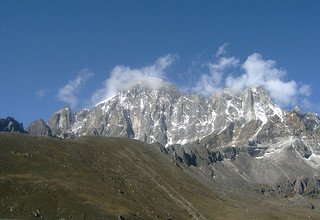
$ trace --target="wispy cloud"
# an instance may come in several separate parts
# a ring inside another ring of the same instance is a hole
[[[300,94],[304,96],[310,96],[311,94],[311,89],[310,85],[302,84],[304,85],[300,86],[299,91]]]
[[[112,70],[109,78],[105,80],[102,88],[97,90],[93,95],[91,99],[93,104],[99,103],[99,102],[110,98],[116,94],[117,92],[129,89],[140,83],[144,86],[154,89],[156,89],[163,85],[164,81],[166,78],[165,74],[165,70],[175,62],[178,58],[177,56],[169,54],[169,55],[164,56],[157,59],[154,64],[140,68],[133,68],[121,65],[117,66]]]
[[[313,111],[314,113],[314,111],[319,113],[320,111],[320,103],[316,103],[311,101],[307,98],[303,98],[298,104],[299,106],[308,111]]]
[[[76,107],[78,103],[78,96],[79,91],[81,88],[89,78],[93,76],[93,73],[87,69],[85,69],[80,71],[79,71],[76,78],[72,80],[69,81],[66,85],[59,89],[58,94],[57,96],[58,100],[65,102],[72,108]]]
[[[38,90],[35,94],[38,98],[42,98],[48,94],[49,92],[49,90],[45,89],[42,89]]]
[[[226,48],[228,45],[228,43],[224,43],[224,44],[220,46],[216,52],[216,57],[219,57],[226,54]]]
[[[223,83],[225,73],[228,69],[237,67],[239,63],[239,60],[233,57],[230,58],[222,57],[217,62],[213,63],[208,63],[207,66],[208,70],[208,74],[202,74],[196,84],[192,89],[195,92],[197,92],[205,96],[208,96],[217,91],[223,89],[224,85],[224,81]]]

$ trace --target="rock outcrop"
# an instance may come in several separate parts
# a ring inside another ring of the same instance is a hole
[[[0,118],[0,131],[7,132],[13,132],[26,133],[23,127],[23,124],[17,121],[12,117],[9,117],[5,118]]]
[[[49,127],[42,118],[31,123],[26,130],[29,134],[36,136],[45,136],[50,137],[52,136],[52,132],[50,127]]]
[[[58,111],[54,113],[53,114],[49,120],[49,123],[48,123],[51,129],[53,134],[57,136],[64,137],[70,137],[71,133],[71,132],[68,131],[72,128],[73,123],[74,125],[75,119],[74,115],[71,111],[70,108],[63,108]]]

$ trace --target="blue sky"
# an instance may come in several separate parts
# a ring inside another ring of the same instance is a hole
[[[182,89],[203,93],[204,95],[229,85],[240,88],[260,82],[262,86],[268,87],[279,104],[288,109],[297,104],[306,111],[320,111],[319,87],[320,83],[320,2],[315,0],[287,1],[171,1],[167,0],[157,1],[97,1],[68,0],[48,1],[1,0],[0,62],[0,117],[12,116],[27,125],[34,120],[40,118],[47,120],[54,111],[69,104],[75,111],[88,106],[119,88],[109,89],[117,83],[112,77],[117,75],[133,77],[138,76],[143,77],[152,68],[151,76],[159,77],[172,82]],[[261,76],[254,78],[255,67],[261,72]],[[98,94],[98,99],[92,97]]]

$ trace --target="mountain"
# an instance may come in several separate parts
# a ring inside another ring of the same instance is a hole
[[[25,133],[25,131],[23,127],[23,124],[17,121],[12,117],[9,117],[5,118],[0,118],[0,133],[1,131],[8,132],[14,132]]]
[[[140,140],[147,144],[153,143],[163,147],[161,151],[174,161],[178,166],[191,172],[201,181],[209,182],[217,186],[238,191],[244,194],[249,191],[258,192],[266,198],[273,197],[282,197],[293,203],[302,205],[310,202],[312,209],[319,209],[320,181],[320,119],[316,113],[302,113],[297,106],[291,111],[283,110],[273,102],[267,91],[261,87],[249,88],[235,93],[226,89],[208,98],[195,94],[180,93],[173,85],[167,84],[157,89],[152,89],[140,84],[129,90],[120,92],[110,99],[99,103],[91,109],[85,109],[75,113],[68,108],[61,109],[53,114],[48,123],[54,136],[66,138],[76,138],[87,135],[122,137]]]
[[[315,204],[314,199],[308,198],[303,205],[294,202],[301,202],[301,198],[269,197],[248,188],[244,193],[236,188],[232,189],[200,178],[188,169],[180,165],[166,153],[167,149],[158,144],[146,144],[140,141],[124,138],[110,138],[93,136],[74,139],[65,139],[45,137],[38,137],[16,133],[0,132],[0,218],[9,219],[201,219],[320,219],[320,214],[316,208],[311,209]]]
[[[215,145],[224,146],[258,145],[266,149],[260,153],[260,157],[265,157],[279,150],[277,146],[283,142],[294,145],[301,156],[310,160],[310,164],[319,164],[320,154],[320,118],[314,113],[302,114],[298,108],[291,111],[283,110],[273,103],[269,95],[262,87],[254,88],[249,88],[236,94],[227,89],[208,98],[193,94],[180,94],[172,84],[167,84],[161,88],[154,90],[139,85],[130,90],[119,93],[112,98],[98,104],[90,110],[85,109],[73,114],[69,108],[64,108],[54,113],[49,121],[49,125],[54,135],[61,137],[77,137],[85,135],[112,136],[133,138],[149,143],[159,142],[162,146],[181,145],[199,142],[203,143],[222,132],[228,132],[230,137]]]
[[[176,88],[169,84],[167,84],[159,89],[153,90],[139,85],[130,90],[119,93],[109,100],[100,103],[90,110],[83,110],[77,113],[72,113],[69,108],[62,109],[54,113],[49,121],[49,125],[58,136],[65,136],[72,137],[90,134],[104,136],[120,136],[138,139],[148,143],[157,142],[163,145],[183,144],[198,140],[216,131],[220,131],[228,127],[230,123],[234,123],[236,129],[253,120],[257,121],[259,120],[261,124],[258,128],[266,124],[269,118],[278,116],[283,122],[284,112],[273,103],[267,93],[261,88],[248,89],[239,93],[235,94],[226,89],[220,93],[208,98],[203,97],[199,95],[182,94],[178,92]]]

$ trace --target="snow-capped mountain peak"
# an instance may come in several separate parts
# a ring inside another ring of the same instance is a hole
[[[85,135],[122,136],[138,139],[149,143],[158,142],[164,145],[180,144],[184,144],[198,140],[215,132],[221,131],[228,127],[232,122],[235,126],[235,129],[240,128],[251,121],[261,121],[260,128],[266,124],[270,118],[275,117],[279,118],[282,123],[284,120],[284,111],[274,104],[266,91],[262,87],[255,88],[251,88],[235,93],[228,89],[222,91],[209,98],[201,96],[197,94],[189,94],[181,93],[171,84],[167,84],[157,89],[152,89],[145,86],[141,83],[129,90],[117,93],[114,97],[97,105],[90,110],[83,110],[75,114],[71,113],[70,109],[63,109],[53,114],[49,124],[57,135],[69,136],[71,137]]]

